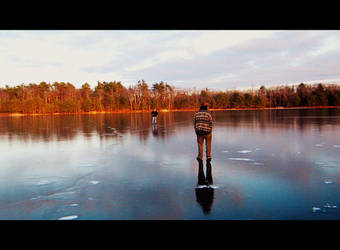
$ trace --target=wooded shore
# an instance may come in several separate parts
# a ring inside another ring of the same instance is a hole
[[[321,83],[312,85],[302,83],[296,86],[277,86],[268,88],[261,86],[258,90],[253,89],[241,91],[237,90],[216,91],[207,89],[198,91],[194,89],[179,89],[162,82],[153,84],[151,88],[143,79],[135,85],[127,88],[120,82],[99,82],[93,90],[86,82],[81,88],[77,88],[70,83],[60,83],[56,82],[52,84],[44,82],[37,84],[22,85],[11,87],[0,88],[0,114],[15,116],[25,115],[68,114],[126,113],[150,112],[154,107],[161,112],[191,111],[197,110],[202,102],[207,102],[211,110],[252,110],[277,109],[333,108],[340,107],[340,85],[325,85]]]

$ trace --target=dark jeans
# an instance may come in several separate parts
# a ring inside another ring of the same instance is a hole
[[[212,158],[211,155],[211,149],[212,133],[210,133],[206,135],[199,135],[197,134],[198,151],[198,155],[197,158],[199,158],[203,160],[203,146],[205,140],[206,148],[206,159],[208,159]]]

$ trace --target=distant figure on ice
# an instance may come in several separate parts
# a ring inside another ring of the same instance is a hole
[[[158,113],[156,109],[155,109],[151,112],[152,116],[152,124],[155,124],[157,121],[157,117]]]
[[[198,154],[197,159],[199,162],[203,161],[203,145],[205,139],[206,149],[206,159],[208,164],[212,160],[211,153],[212,129],[213,125],[212,117],[211,113],[208,110],[208,103],[205,102],[201,104],[200,110],[196,111],[195,115],[194,116],[194,126],[197,137],[198,150]]]

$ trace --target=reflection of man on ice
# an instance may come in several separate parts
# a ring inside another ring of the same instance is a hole
[[[158,113],[156,109],[155,109],[151,112],[152,116],[152,123],[155,124],[157,120],[157,117]]]

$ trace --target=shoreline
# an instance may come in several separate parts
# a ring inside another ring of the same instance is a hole
[[[20,116],[31,116],[54,115],[71,115],[94,114],[108,114],[131,113],[148,113],[152,111],[153,109],[149,110],[143,110],[129,111],[125,110],[121,111],[96,111],[84,112],[62,113],[0,113],[0,117],[3,116],[9,116],[13,117]],[[279,110],[302,109],[321,109],[340,108],[340,106],[314,106],[312,107],[273,107],[251,108],[212,108],[208,110],[213,111],[230,111],[251,110]],[[160,109],[157,111],[161,113],[174,112],[195,111],[199,109],[200,108],[191,108],[187,109]]]

